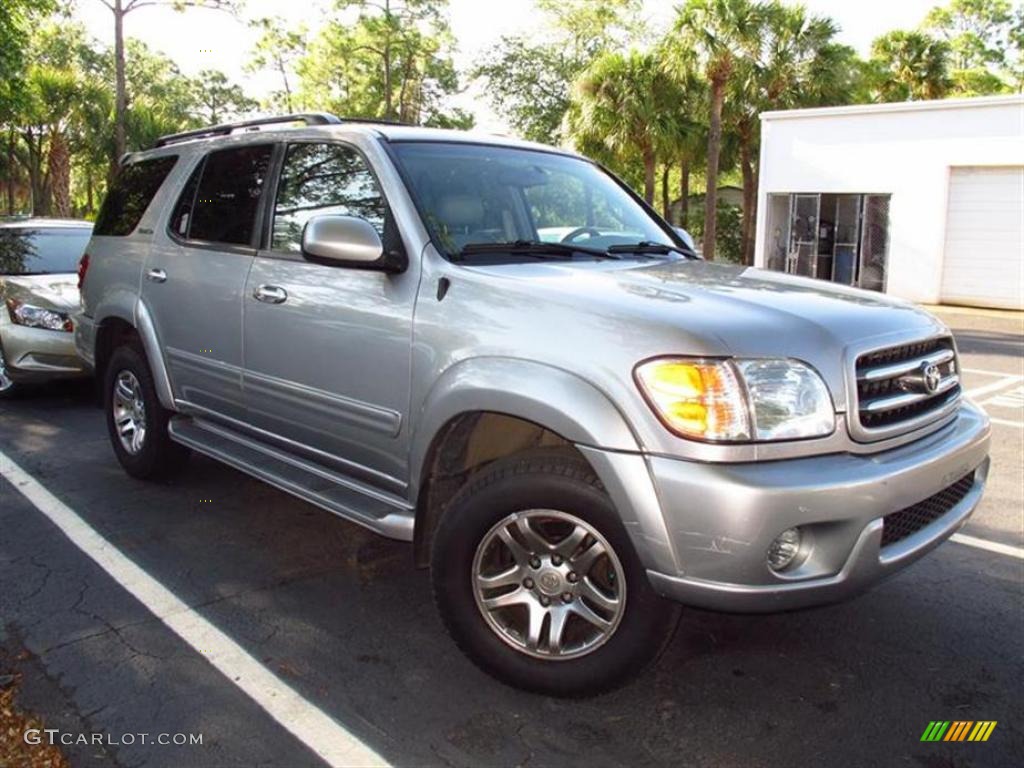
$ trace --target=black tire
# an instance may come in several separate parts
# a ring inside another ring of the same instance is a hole
[[[431,557],[433,596],[447,629],[462,651],[480,668],[511,686],[554,696],[573,697],[592,695],[617,687],[638,673],[667,646],[678,622],[680,607],[657,596],[611,501],[588,464],[576,453],[559,449],[539,449],[497,461],[478,473],[452,500],[436,532]],[[626,584],[624,608],[617,626],[604,643],[585,655],[566,659],[542,659],[513,647],[491,627],[476,601],[473,569],[477,548],[494,526],[512,513],[528,510],[559,510],[582,520],[602,535],[618,556]]]
[[[0,345],[0,400],[13,399],[19,396],[24,390],[24,386],[12,381],[6,374],[6,359],[2,345]]]
[[[156,392],[151,372],[142,349],[135,345],[124,345],[115,350],[107,366],[104,377],[104,406],[108,431],[113,449],[121,465],[129,475],[138,479],[164,481],[173,477],[182,469],[190,453],[187,448],[172,441],[168,434],[167,426],[172,413],[162,406]],[[145,437],[139,452],[131,453],[122,445],[114,415],[114,386],[122,372],[130,372],[139,383],[144,409]]]

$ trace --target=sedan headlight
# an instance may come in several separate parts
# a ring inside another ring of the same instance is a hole
[[[805,363],[790,359],[708,360],[684,358],[658,358],[638,365],[634,372],[640,389],[652,408],[670,430],[683,437],[718,442],[774,441],[825,436],[833,432],[835,425],[835,412],[828,390],[818,373]]]
[[[69,315],[55,310],[34,306],[15,299],[8,299],[6,303],[10,318],[13,323],[28,327],[59,331],[72,332],[73,326]]]

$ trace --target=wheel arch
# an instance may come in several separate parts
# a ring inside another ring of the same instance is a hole
[[[452,367],[437,381],[427,397],[411,451],[412,481],[410,491],[416,505],[414,544],[416,563],[422,566],[429,562],[433,535],[448,502],[472,474],[493,461],[533,447],[556,446],[579,456],[600,474],[577,446],[594,446],[630,452],[640,451],[638,441],[625,419],[609,398],[588,382],[566,371],[540,363],[506,358],[475,358]]]
[[[174,398],[167,370],[151,314],[142,300],[137,300],[131,309],[121,306],[110,307],[97,323],[94,350],[94,363],[98,382],[102,381],[105,374],[105,368],[114,350],[119,345],[129,340],[135,340],[140,343],[153,376],[156,391],[161,404],[166,408],[174,410]]]

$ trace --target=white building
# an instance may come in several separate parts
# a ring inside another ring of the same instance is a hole
[[[855,285],[919,302],[1024,309],[1024,97],[1018,95],[968,99],[864,105],[763,113],[755,265]]]

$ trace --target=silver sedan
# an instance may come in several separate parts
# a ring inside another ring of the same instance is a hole
[[[8,397],[26,385],[51,379],[85,376],[90,374],[88,366],[77,354],[73,341],[71,314],[79,306],[79,296],[76,273],[90,236],[92,225],[86,221],[36,218],[0,220],[0,316],[0,397]]]

